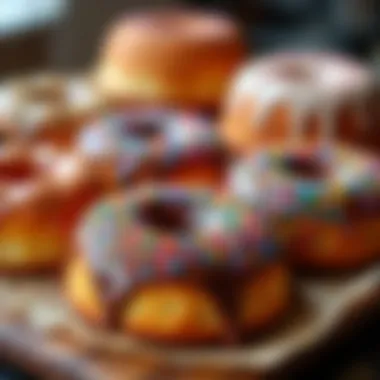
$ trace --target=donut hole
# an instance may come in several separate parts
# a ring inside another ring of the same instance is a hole
[[[284,171],[294,177],[307,178],[321,178],[324,173],[324,168],[321,162],[315,157],[309,155],[305,155],[289,154],[290,155],[285,155],[282,159],[281,165]]]
[[[190,204],[187,202],[172,202],[164,200],[152,200],[141,206],[138,213],[139,220],[145,225],[160,231],[175,233],[186,231],[190,226]]]
[[[149,142],[156,139],[161,136],[162,132],[159,124],[152,120],[137,120],[125,126],[124,133],[130,138],[143,142]]]

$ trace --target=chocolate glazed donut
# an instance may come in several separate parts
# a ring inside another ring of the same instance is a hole
[[[164,343],[194,344],[236,341],[247,335],[265,330],[280,318],[289,305],[291,290],[289,273],[278,257],[278,246],[268,235],[266,223],[240,203],[225,196],[213,199],[203,191],[169,187],[139,189],[137,193],[126,193],[100,203],[87,215],[79,232],[76,252],[78,256],[72,262],[66,275],[65,292],[70,302],[79,313],[92,323]]]

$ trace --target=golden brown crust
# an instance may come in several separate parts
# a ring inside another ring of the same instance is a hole
[[[80,127],[85,124],[88,119],[84,117],[79,117],[77,118],[57,120],[53,122],[47,122],[40,124],[40,128],[33,136],[33,141],[45,142],[53,144],[58,147],[66,148],[70,148],[77,134]]]
[[[380,224],[379,220],[373,219],[372,220],[354,221],[350,226],[335,225],[315,220],[299,220],[291,227],[290,238],[292,242],[289,254],[292,264],[302,268],[331,271],[332,270],[353,270],[359,268],[372,262],[377,259],[380,246],[378,236],[380,229]],[[298,227],[302,225],[302,229]]]
[[[105,311],[101,299],[99,292],[96,286],[90,270],[82,258],[74,258],[69,264],[66,272],[64,284],[64,291],[74,308],[89,320],[99,324],[104,318]]]
[[[58,268],[62,263],[65,257],[62,242],[65,238],[61,234],[59,229],[54,225],[54,221],[44,218],[31,210],[27,209],[9,216],[1,223],[0,230],[0,272],[8,274],[22,274],[36,272],[43,272]]]
[[[223,315],[213,297],[200,287],[181,283],[165,283],[145,287],[135,294],[123,313],[122,321],[124,331],[155,340],[173,342],[222,341],[226,324]]]
[[[53,270],[59,268],[67,258],[67,253],[70,248],[70,237],[81,211],[98,195],[103,191],[101,185],[92,181],[89,174],[85,175],[84,169],[79,162],[72,158],[73,162],[69,165],[69,159],[53,152],[40,162],[41,157],[37,148],[21,146],[5,148],[1,151],[0,164],[0,272],[7,274],[20,274]]]
[[[241,329],[250,333],[257,333],[265,329],[275,323],[287,310],[291,301],[292,295],[292,282],[289,270],[283,265],[273,265],[247,283],[244,288],[241,295],[241,299],[238,310],[238,318]]]
[[[127,334],[131,334],[150,340],[167,343],[194,344],[225,342],[230,338],[231,330],[238,330],[243,334],[256,334],[271,326],[281,318],[290,305],[291,287],[290,275],[282,264],[274,264],[265,269],[246,283],[241,292],[236,294],[237,310],[236,320],[223,309],[214,294],[205,287],[186,281],[158,282],[141,286],[132,296],[121,309],[118,321],[122,330]],[[65,293],[73,307],[92,324],[101,325],[106,313],[106,309],[98,289],[86,262],[81,258],[76,258],[70,263],[65,279]]]
[[[156,101],[192,105],[212,106],[218,104],[230,76],[244,56],[245,50],[240,31],[234,22],[220,15],[181,11],[172,12],[152,12],[123,18],[111,28],[103,47],[99,64],[98,81],[104,92],[111,97],[132,100]]]

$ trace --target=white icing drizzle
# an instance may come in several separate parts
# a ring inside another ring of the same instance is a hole
[[[84,114],[94,109],[100,105],[100,98],[91,84],[85,77],[79,76],[69,76],[59,77],[41,74],[14,81],[7,82],[0,85],[0,117],[11,120],[21,118],[27,120],[28,128],[33,129],[38,123],[58,117],[62,114],[73,116]],[[17,90],[23,86],[30,87],[36,86],[40,88],[46,87],[48,89],[52,86],[62,86],[62,98],[58,101],[35,99],[33,97],[25,97],[22,93],[18,94]]]
[[[281,53],[267,57],[244,66],[238,74],[233,84],[227,100],[227,107],[233,107],[250,98],[256,104],[252,109],[252,124],[256,127],[262,127],[275,106],[287,105],[293,109],[291,138],[297,139],[304,132],[305,120],[312,115],[317,115],[322,124],[321,137],[332,137],[334,133],[334,117],[342,105],[352,105],[360,110],[357,115],[363,115],[363,110],[374,83],[374,76],[366,67],[342,57],[320,53]]]
[[[100,100],[94,88],[84,78],[78,77],[72,77],[68,79],[67,87],[68,93],[68,102],[72,108],[78,111],[87,111],[99,105]]]
[[[260,190],[259,182],[260,174],[260,169],[249,161],[244,162],[236,163],[230,167],[227,177],[227,184],[228,188],[234,195],[243,200],[249,204],[256,204],[260,202],[262,194]]]

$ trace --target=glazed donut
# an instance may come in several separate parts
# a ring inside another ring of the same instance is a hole
[[[60,155],[53,151],[48,151],[44,148],[8,145],[0,149],[0,273],[12,275],[56,270],[60,267],[67,256],[69,238],[77,218],[81,212],[95,197],[100,195],[102,186],[89,178],[83,165],[73,157],[71,158]]]
[[[138,13],[121,18],[109,31],[104,42],[95,75],[100,89],[103,94],[117,103],[139,102],[169,105],[181,105],[210,108],[218,106],[227,81],[244,56],[245,48],[239,28],[232,20],[220,14],[180,10],[164,11],[160,10],[143,13]]]
[[[67,76],[46,73],[33,75],[22,78],[11,80],[3,84],[0,89],[0,119],[5,124],[13,126],[20,137],[35,141],[51,142],[58,147],[70,146],[79,127],[86,119],[100,107],[101,101],[90,81],[83,77]]]
[[[114,329],[155,341],[185,344],[219,343],[259,332],[278,320],[288,307],[291,293],[289,273],[278,257],[277,244],[267,235],[265,223],[242,204],[225,196],[213,200],[205,191],[168,187],[145,188],[132,193],[125,193],[99,203],[87,214],[79,231],[76,247],[77,256],[70,265],[66,275],[65,292],[71,304],[85,319],[96,325]]]
[[[248,64],[242,69],[233,82],[227,97],[221,122],[221,133],[224,141],[235,154],[248,155],[253,151],[262,147],[290,143],[311,144],[335,135],[337,142],[361,144],[369,132],[372,113],[369,106],[374,95],[374,74],[366,67],[342,57],[319,53],[280,53]]]
[[[226,158],[216,133],[211,127],[211,123],[207,119],[188,112],[180,112],[167,109],[142,109],[107,116],[84,129],[80,136],[77,148],[79,152],[95,164],[100,176],[104,178],[111,176],[116,183],[127,181],[154,180],[158,182],[168,182],[191,186],[212,186],[219,185],[223,178]]]
[[[380,231],[380,163],[379,159],[366,153],[338,145],[317,150],[270,149],[258,152],[250,158],[236,164],[231,171],[229,181],[231,191],[258,206],[264,207],[266,211],[278,218],[278,231],[288,246],[290,260],[296,266],[308,269],[327,270],[343,270],[354,269],[374,261],[380,249],[380,242],[378,238]]]

